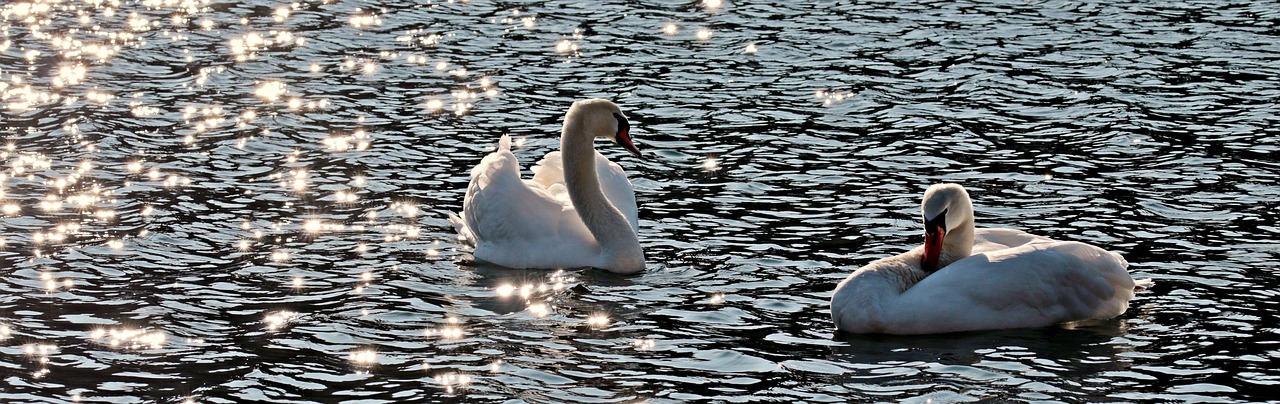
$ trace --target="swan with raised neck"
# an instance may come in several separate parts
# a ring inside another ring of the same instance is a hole
[[[510,151],[510,136],[503,135],[496,151],[488,155],[473,169],[460,217],[451,215],[450,220],[458,231],[460,240],[475,247],[473,254],[476,260],[513,268],[547,268],[596,267],[619,273],[635,273],[644,270],[645,259],[637,235],[636,207],[633,189],[622,168],[594,150],[594,139],[602,137],[613,141],[637,157],[640,153],[631,140],[629,122],[617,105],[607,100],[591,99],[573,103],[564,117],[561,133],[561,151],[548,153],[533,169],[533,179],[521,179],[519,159]]]

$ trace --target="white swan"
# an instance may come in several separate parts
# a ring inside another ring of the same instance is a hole
[[[512,268],[551,268],[596,267],[619,273],[635,273],[644,270],[645,260],[637,235],[638,225],[634,192],[622,168],[595,151],[593,142],[596,137],[610,138],[637,157],[641,154],[631,141],[628,122],[617,105],[607,100],[591,99],[573,103],[564,119],[561,140],[561,151],[548,153],[532,170],[536,173],[531,180],[521,180],[519,161],[511,151],[509,136],[503,135],[496,151],[485,157],[473,170],[460,217],[451,215],[450,219],[463,241],[474,246],[474,256],[477,260]]]
[[[1057,241],[1011,229],[975,229],[971,200],[963,187],[953,184],[933,185],[925,192],[922,207],[925,229],[925,244],[902,254],[874,261],[851,274],[836,287],[831,300],[832,319],[838,330],[855,333],[922,334],[1010,328],[1040,327],[1075,321],[1112,318],[1126,311],[1136,287],[1147,287],[1150,280],[1135,283],[1126,270],[1127,262],[1118,254],[1079,242]]]

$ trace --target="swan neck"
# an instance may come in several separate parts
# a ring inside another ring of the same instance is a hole
[[[966,220],[946,233],[943,243],[941,255],[938,267],[942,268],[956,261],[972,255],[972,249],[974,244],[975,232],[974,218],[970,215]]]
[[[617,272],[637,272],[643,268],[643,255],[635,232],[627,218],[606,197],[599,182],[593,136],[583,130],[581,123],[574,119],[567,119],[563,129],[561,145],[561,154],[565,183],[571,202],[585,225],[600,246],[603,261],[600,267]]]

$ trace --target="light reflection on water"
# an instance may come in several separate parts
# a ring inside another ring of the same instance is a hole
[[[315,1],[283,2],[139,1],[135,2],[28,1],[0,4],[0,387],[0,400],[327,401],[337,397],[403,402],[455,396],[469,401],[902,400],[1261,400],[1257,389],[1276,382],[1274,343],[1277,235],[1277,58],[1274,14],[1261,4],[1017,3],[830,4],[730,2],[569,4],[442,1],[411,5]],[[902,338],[832,335],[826,304],[832,287],[853,268],[916,244],[918,193],[940,180],[963,182],[975,194],[981,222],[1099,244],[1125,253],[1135,273],[1158,281],[1120,319],[1077,327]],[[519,271],[470,265],[444,214],[458,211],[470,168],[506,133],[526,165],[558,146],[558,121],[571,101],[587,97],[611,97],[633,118],[644,161],[601,143],[601,151],[627,168],[636,188],[649,271],[631,278],[583,270]]]

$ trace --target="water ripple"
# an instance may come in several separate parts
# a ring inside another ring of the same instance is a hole
[[[1275,336],[1277,239],[1277,63],[1275,11],[1263,3],[994,3],[982,1],[899,3],[607,2],[590,7],[558,1],[512,4],[471,1],[391,4],[312,2],[23,2],[0,5],[0,239],[0,401],[573,401],[1096,401],[1254,401],[1267,399],[1254,387],[1275,385]],[[1087,326],[900,338],[832,335],[827,304],[832,287],[853,268],[918,243],[918,193],[937,181],[963,182],[974,194],[979,225],[1010,227],[1102,245],[1125,254],[1135,274],[1158,281],[1118,319]],[[649,271],[629,279],[593,270],[517,271],[473,265],[444,216],[459,210],[469,171],[504,133],[518,139],[514,153],[527,164],[558,147],[559,121],[571,100],[610,97],[626,108],[645,161],[600,143],[602,153],[626,167],[636,188]]]

